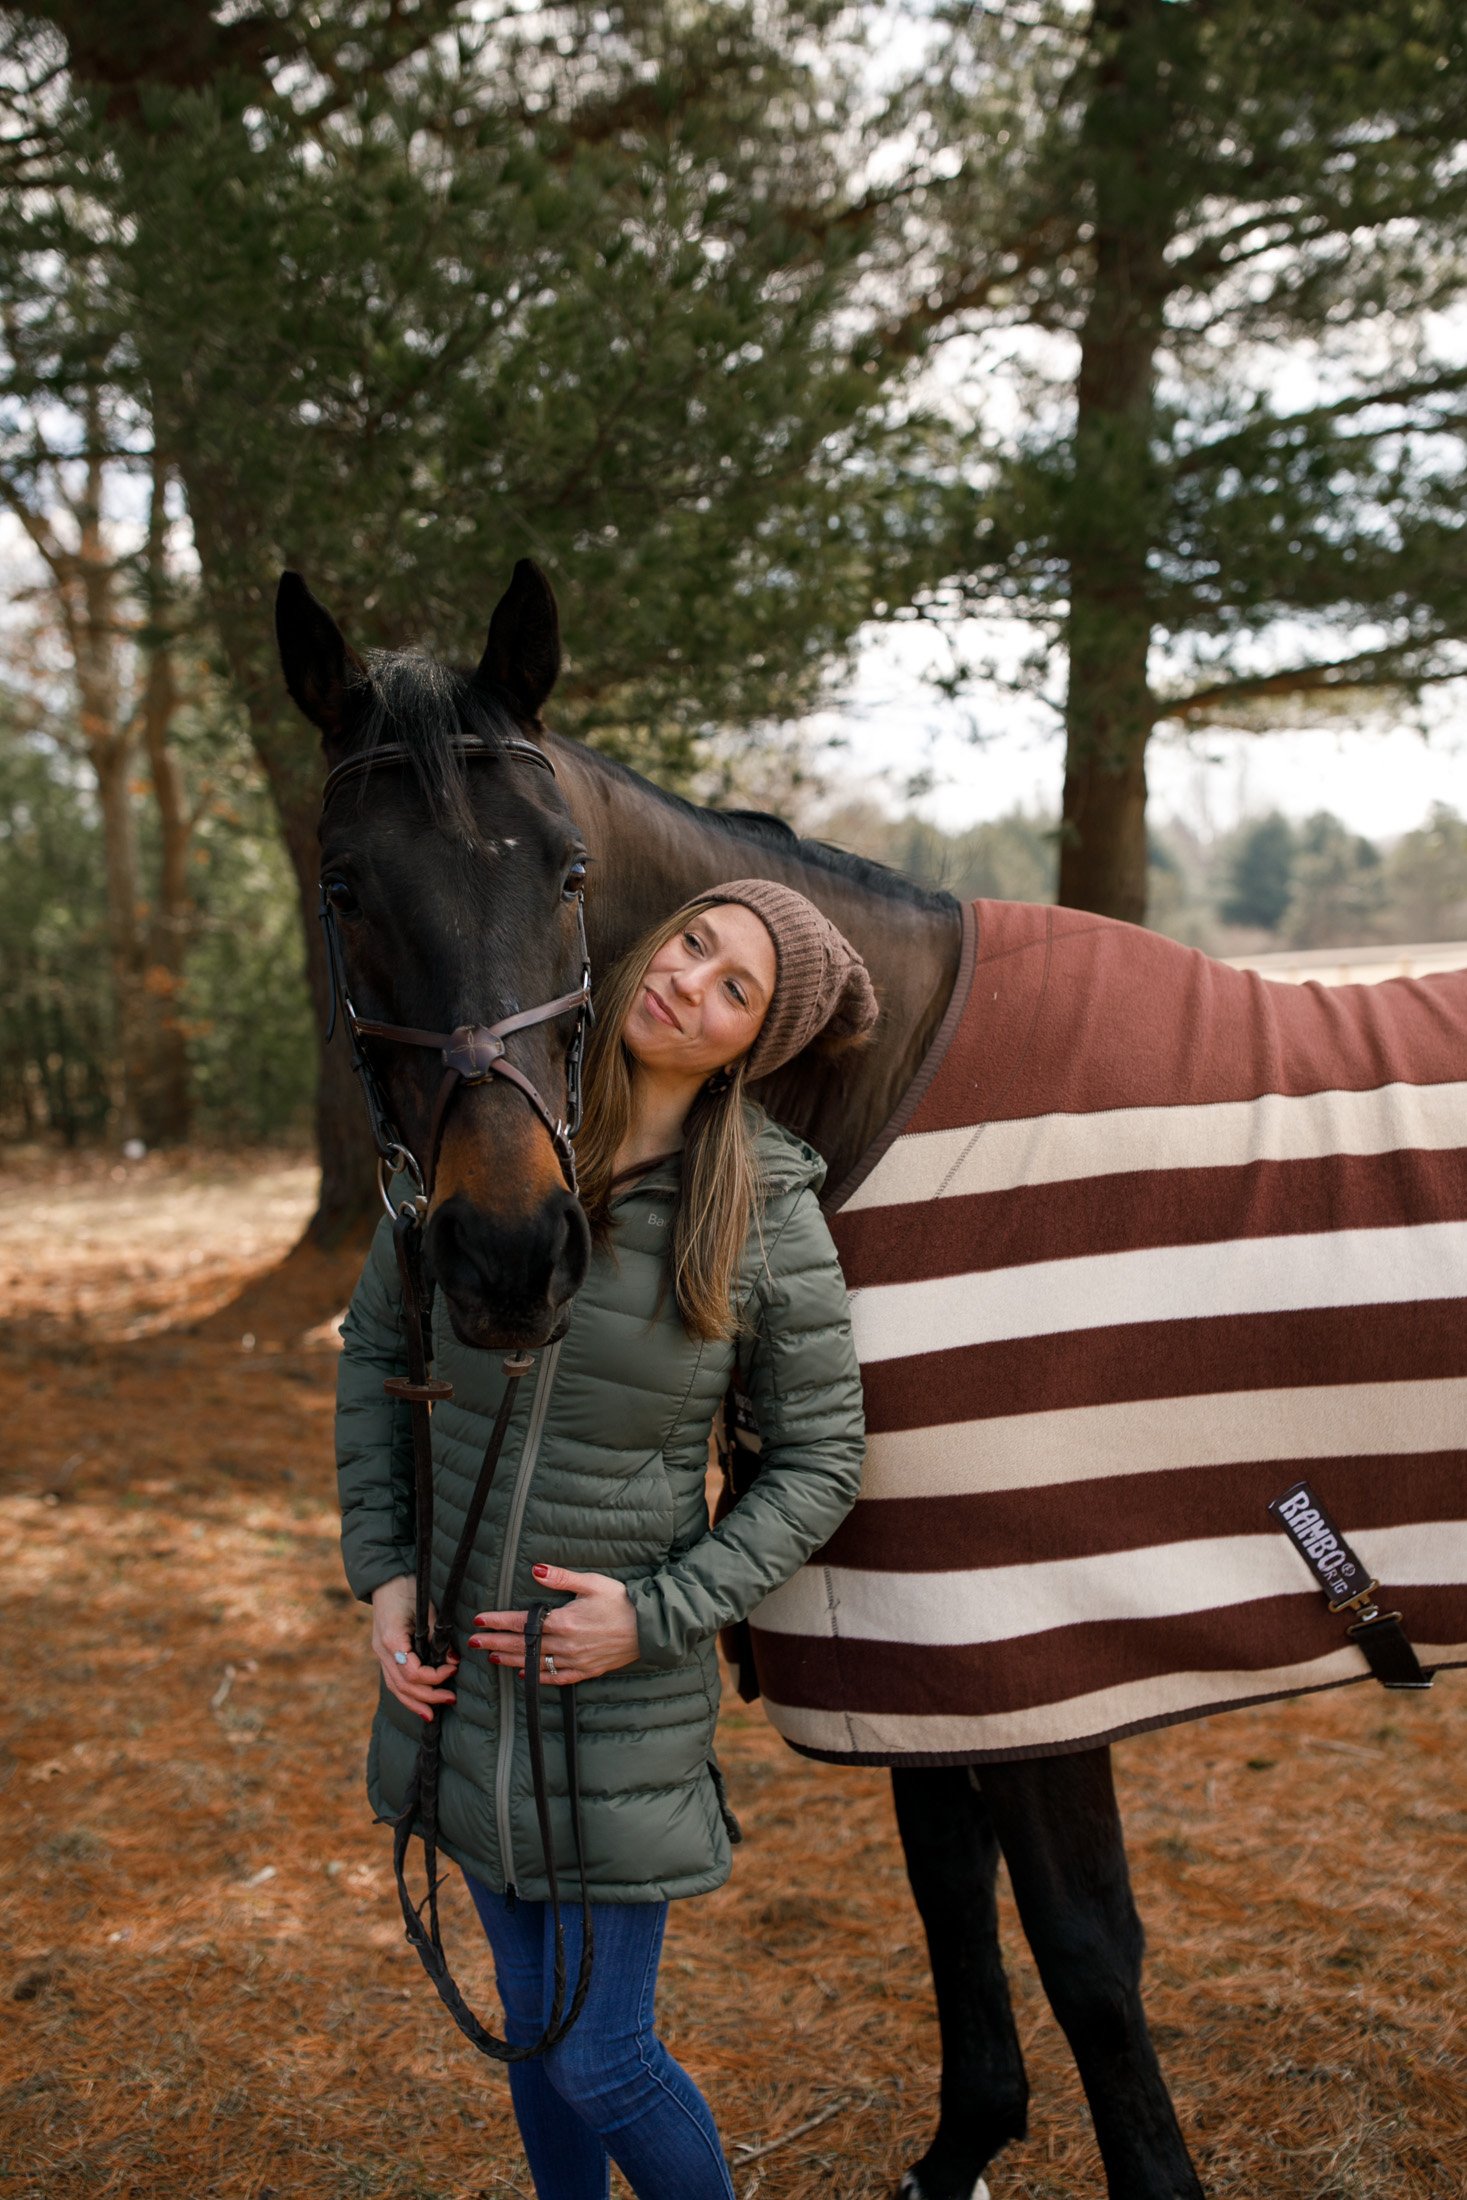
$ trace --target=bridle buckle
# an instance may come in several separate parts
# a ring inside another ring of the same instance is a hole
[[[377,1178],[379,1193],[388,1216],[395,1221],[400,1213],[411,1209],[421,1222],[426,1214],[428,1201],[419,1164],[411,1152],[400,1144],[392,1143],[377,1158]],[[406,1173],[413,1188],[413,1197],[398,1207],[392,1201],[390,1179],[398,1172]]]

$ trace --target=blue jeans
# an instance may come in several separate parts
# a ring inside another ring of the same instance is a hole
[[[654,2034],[656,1980],[668,1907],[665,1902],[631,1905],[595,1904],[593,1979],[581,2014],[569,2034],[544,2057],[509,2066],[510,2094],[539,2200],[607,2200],[613,2160],[639,2200],[734,2200],[733,2187],[712,2116],[702,2094]],[[528,2044],[541,2034],[551,2006],[554,1943],[548,1902],[513,1902],[464,1874],[493,1953],[508,2040]],[[568,1901],[564,1910],[568,1999],[574,1988],[581,1944],[580,1909]]]

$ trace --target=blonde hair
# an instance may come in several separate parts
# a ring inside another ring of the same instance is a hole
[[[740,1327],[734,1289],[751,1223],[756,1216],[764,1187],[743,1090],[745,1059],[733,1066],[725,1084],[720,1078],[698,1091],[685,1118],[681,1189],[671,1232],[670,1275],[678,1312],[689,1335],[709,1340],[733,1337]],[[622,1034],[653,956],[685,927],[688,912],[680,910],[641,938],[596,987],[596,1022],[587,1052],[584,1118],[575,1143],[580,1196],[595,1238],[603,1243],[610,1232],[610,1208],[615,1162],[633,1119],[633,1062]]]

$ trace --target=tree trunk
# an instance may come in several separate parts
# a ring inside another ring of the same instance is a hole
[[[181,769],[169,740],[179,701],[167,620],[168,594],[165,555],[165,471],[155,455],[146,567],[147,631],[142,641],[146,656],[139,712],[160,831],[159,875],[148,941],[144,986],[148,1016],[145,1078],[136,1098],[140,1134],[150,1146],[178,1142],[187,1138],[191,1117],[189,1070],[183,1026],[178,1009],[194,904],[188,881],[188,858],[193,826]]]
[[[168,740],[177,703],[171,655],[159,624],[164,591],[163,482],[157,470],[146,560],[151,634],[145,641],[146,663],[134,708],[125,700],[120,643],[126,623],[117,566],[105,538],[102,508],[106,444],[99,400],[90,392],[85,407],[89,451],[84,486],[71,509],[79,536],[75,557],[54,560],[53,575],[73,661],[82,741],[97,777],[103,832],[109,950],[115,1010],[113,1051],[122,1133],[153,1146],[184,1138],[189,1122],[188,1063],[176,1007],[191,908],[187,882],[187,853],[191,827],[179,769]],[[150,905],[143,886],[133,778],[141,727],[161,825],[162,869],[159,894]]]
[[[271,604],[260,585],[229,587],[227,576],[242,561],[240,540],[220,541],[230,488],[185,461],[181,469],[198,547],[205,594],[238,691],[247,711],[253,745],[265,772],[297,883],[309,989],[319,1038],[315,1126],[321,1174],[317,1208],[306,1233],[308,1242],[325,1251],[365,1238],[382,1207],[376,1185],[376,1156],[348,1046],[339,1024],[333,1043],[325,1043],[331,992],[317,913],[319,868],[318,822],[324,767],[317,738],[288,702],[276,659]],[[268,571],[268,552],[261,548],[260,568]]]
[[[140,894],[136,824],[130,782],[131,746],[116,734],[111,739],[88,738],[88,749],[97,777],[104,852],[108,941],[115,1018],[112,1056],[121,1133],[126,1138],[143,1135],[137,1100],[146,1080],[146,1010],[141,935],[138,919]]]
[[[133,737],[120,693],[117,639],[116,575],[103,535],[104,439],[99,399],[91,392],[85,410],[88,454],[81,488],[71,509],[78,536],[75,558],[53,560],[57,599],[71,652],[81,738],[97,778],[103,842],[108,944],[114,1011],[112,1062],[123,1137],[142,1135],[137,1100],[145,1080],[147,1008],[145,992],[140,862],[131,784]]]
[[[232,509],[245,485],[203,479],[189,461],[188,402],[160,373],[151,373],[157,437],[183,483],[198,547],[204,598],[218,629],[276,805],[297,881],[311,997],[324,1035],[329,989],[316,915],[316,821],[322,772],[314,741],[301,722],[291,722],[274,659],[270,609],[257,580],[241,587],[240,574],[269,574],[274,550],[253,514]],[[198,89],[222,77],[265,81],[271,62],[294,57],[310,35],[285,12],[265,8],[224,21],[186,0],[134,0],[105,12],[78,0],[42,0],[37,12],[63,32],[73,70],[111,121],[134,125],[136,158],[150,159],[147,87]],[[321,1166],[320,1201],[306,1236],[327,1249],[366,1233],[379,1204],[374,1181],[375,1157],[346,1047],[339,1034],[335,1046],[320,1053],[316,1120]],[[412,51],[431,37],[438,18],[424,6],[402,28],[394,50]],[[137,334],[146,351],[146,328]]]
[[[1138,923],[1145,921],[1147,888],[1145,751],[1157,714],[1147,672],[1152,623],[1147,570],[1158,536],[1158,482],[1153,440],[1155,363],[1168,285],[1165,255],[1174,220],[1169,167],[1179,45],[1192,34],[1179,20],[1189,13],[1158,0],[1097,0],[1091,34],[1096,66],[1082,144],[1094,196],[1094,278],[1081,338],[1072,474],[1063,534],[1069,572],[1067,738],[1059,878],[1059,902]]]

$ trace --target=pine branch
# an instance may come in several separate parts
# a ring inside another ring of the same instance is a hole
[[[873,343],[884,356],[899,358],[915,355],[927,335],[944,324],[989,305],[996,292],[1059,257],[1074,244],[1080,227],[1078,215],[1045,215],[1025,235],[996,248],[997,264],[969,274],[951,287],[931,293],[874,332]]]
[[[1464,667],[1410,663],[1412,652],[1426,652],[1455,637],[1447,636],[1386,650],[1365,650],[1345,659],[1292,666],[1270,673],[1219,681],[1181,697],[1157,696],[1159,716],[1193,724],[1223,718],[1230,707],[1299,695],[1337,693],[1394,687],[1409,688],[1441,684],[1463,677]]]
[[[1467,368],[1446,369],[1385,388],[1373,388],[1291,414],[1266,413],[1214,439],[1195,446],[1172,462],[1173,478],[1181,478],[1204,471],[1257,441],[1260,435],[1274,436],[1342,421],[1385,405],[1402,405],[1431,397],[1467,392]]]

